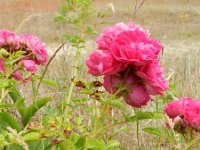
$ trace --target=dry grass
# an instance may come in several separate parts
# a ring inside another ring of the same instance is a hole
[[[133,18],[134,0],[95,0],[94,7],[98,11],[102,11],[107,14],[105,18],[108,22],[108,24],[113,24],[119,22],[124,22],[135,21],[147,28],[151,31],[153,37],[160,39],[166,49],[162,58],[162,63],[165,68],[166,76],[171,75],[170,82],[174,82],[178,84],[176,89],[177,97],[185,96],[200,99],[200,40],[199,42],[200,36],[200,0],[147,0],[141,8],[135,17]],[[55,14],[61,0],[23,0],[9,1],[5,0],[5,2],[1,0],[0,3],[0,28],[7,28],[13,30],[18,29],[19,34],[25,32],[35,34],[41,37],[47,44],[50,52],[58,46],[61,39],[61,31],[59,27],[53,23],[53,17]],[[67,85],[69,80],[71,77],[71,72],[73,65],[74,56],[69,47],[65,47],[58,57],[53,61],[49,68],[48,76],[60,83]],[[124,144],[126,149],[133,149],[134,140],[133,133],[125,133],[119,137],[122,141],[126,141]],[[57,90],[43,87],[40,94],[48,94],[53,93],[57,95],[55,101],[61,101],[64,95],[60,94],[64,92],[58,88]],[[148,136],[149,135],[144,134],[144,149],[152,149],[152,145],[155,139]],[[88,54],[95,46],[94,41],[90,41],[87,47],[82,53],[82,58],[84,61]],[[79,76],[84,78],[85,68],[81,68]],[[115,14],[107,4],[112,3],[115,9]],[[98,32],[102,31],[102,27],[98,27]],[[26,91],[31,91],[31,89],[26,86]],[[64,27],[64,31],[69,31],[70,29]],[[152,142],[145,142],[145,138]],[[28,20],[21,24],[26,18]],[[161,123],[157,123],[159,126]]]

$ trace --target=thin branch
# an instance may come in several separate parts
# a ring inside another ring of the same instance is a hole
[[[141,3],[138,4],[138,1],[136,0],[136,4],[135,5],[133,14],[133,18],[135,18],[137,13],[139,10],[143,5],[146,0],[142,0]]]
[[[38,90],[41,84],[42,80],[44,77],[47,71],[48,67],[52,61],[56,56],[57,54],[61,49],[67,42],[63,42],[57,49],[51,57],[48,62],[47,65],[46,65],[41,77],[40,76],[40,80],[37,86],[37,90]]]

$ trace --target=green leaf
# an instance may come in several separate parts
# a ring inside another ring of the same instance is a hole
[[[18,51],[14,54],[16,58],[17,57],[18,57],[26,53],[24,52],[26,51]]]
[[[119,109],[124,110],[126,109],[126,105],[118,100],[102,100],[99,102],[103,102],[101,103],[114,107]]]
[[[40,109],[48,102],[53,98],[51,97],[43,97],[45,98],[41,98],[37,100],[31,105],[27,108],[25,113],[22,119],[23,125],[26,126],[30,120],[39,109]]]
[[[14,104],[16,103],[17,106],[19,106],[18,110],[23,118],[24,114],[25,116],[25,106],[24,99],[17,90],[16,88],[13,88],[12,91],[9,92],[9,96],[10,96]]]
[[[52,86],[58,86],[58,84],[54,81],[50,79],[44,78],[42,79],[42,83]]]
[[[103,139],[94,139],[96,140],[92,139],[88,139],[87,142],[87,149],[92,150],[104,150],[105,148],[105,141],[104,143]]]
[[[161,130],[157,128],[149,127],[145,128],[142,130],[147,133],[152,134],[157,136],[162,137],[163,134]]]
[[[163,128],[164,134],[169,141],[173,142],[174,140],[174,135],[173,131],[167,128]]]
[[[146,112],[138,111],[135,115],[128,118],[126,118],[128,122],[132,122],[140,120],[153,119],[161,119],[162,117],[162,113],[156,112]]]
[[[5,88],[10,85],[8,84],[10,83],[5,82],[1,82],[0,87],[0,89]]]
[[[8,113],[6,112],[0,112],[0,125],[5,126],[9,126],[14,129],[16,129],[17,132],[21,131],[21,128],[17,120],[12,116]]]
[[[109,141],[106,145],[105,150],[113,150],[120,146],[120,145],[119,141],[115,140],[111,140],[113,141]]]
[[[8,51],[2,48],[0,50],[0,58],[4,58],[3,54],[4,55],[8,55],[9,57],[10,53]]]
[[[34,140],[35,140],[39,139],[40,135],[40,133],[36,132],[31,132],[29,133],[24,135],[23,138],[25,141]]]
[[[82,149],[84,147],[85,141],[85,136],[80,136],[75,144],[77,150],[78,149]]]
[[[0,109],[4,109],[16,107],[12,104],[0,104]]]

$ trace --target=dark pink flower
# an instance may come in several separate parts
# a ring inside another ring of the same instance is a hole
[[[200,130],[200,100],[194,100],[194,102],[193,103],[189,103],[183,110],[184,119],[186,124],[187,125],[197,129]]]
[[[102,75],[112,75],[123,70],[124,69],[123,64],[115,60],[111,54],[108,52],[106,51],[101,53],[99,52],[92,52],[94,53],[90,54],[90,57],[87,61],[86,59],[86,64],[88,67],[89,68],[88,73],[89,73],[95,76]]]
[[[26,71],[28,71],[32,73],[32,74],[36,73],[37,70],[35,62],[32,60],[22,60],[23,66],[25,67]]]
[[[35,58],[34,59],[35,62],[40,65],[45,65],[47,61],[48,57],[47,50],[46,52],[45,44],[36,36],[31,35],[27,34],[24,34],[20,36],[21,42],[22,43],[26,45],[28,49],[29,48],[31,50],[34,55]]]
[[[178,124],[176,123],[178,122],[181,126],[183,128],[189,127],[194,128],[200,131],[200,100],[194,100],[190,98],[181,98],[181,99],[167,103],[165,107],[165,112],[169,117],[173,119],[174,125]],[[178,117],[178,121],[177,119]]]
[[[124,96],[124,99],[126,103],[134,107],[140,107],[145,105],[150,101],[150,97],[146,90],[143,86],[139,85],[134,85],[136,86],[132,86],[130,89],[128,94]]]
[[[163,71],[160,65],[157,60],[156,60],[151,63],[148,63],[144,65],[138,66],[136,67],[137,73],[137,74],[143,81],[147,91],[150,95],[163,95],[164,93],[168,88],[168,82],[166,82],[163,75]]]
[[[110,93],[115,93],[120,87],[122,83],[122,79],[120,75],[108,75],[110,76],[107,75],[103,77],[105,78],[104,79],[103,86],[106,90],[107,91]]]
[[[178,116],[183,116],[183,110],[191,103],[193,103],[193,100],[190,98],[183,98],[173,101],[170,102],[165,105],[165,109],[164,110],[167,115],[171,118],[173,119],[174,118]]]

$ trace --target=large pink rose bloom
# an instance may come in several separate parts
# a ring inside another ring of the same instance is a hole
[[[145,85],[147,92],[151,95],[164,95],[164,90],[165,92],[168,88],[168,82],[166,82],[163,75],[163,71],[160,65],[156,59],[154,62],[145,64],[146,65],[137,66],[137,74],[143,81]]]
[[[112,75],[116,73],[125,69],[123,64],[115,60],[111,54],[108,52],[106,51],[101,53],[99,52],[94,52],[90,54],[90,57],[87,61],[86,59],[86,64],[88,67],[89,68],[88,73],[89,73],[95,76],[104,75]]]
[[[185,108],[186,107],[191,103],[193,103],[193,100],[190,98],[181,98],[181,99],[173,101],[170,102],[165,105],[165,109],[164,110],[167,115],[171,118],[173,119],[174,118],[178,116],[183,116],[183,111]]]
[[[47,51],[45,47],[45,44],[36,36],[31,35],[27,34],[24,34],[20,36],[21,40],[21,43],[23,43],[31,50],[35,57],[34,60],[37,64],[41,65],[45,65],[47,61],[48,57]]]
[[[0,48],[4,47],[8,48],[9,46],[9,50],[13,50],[19,48],[19,40],[20,40],[19,36],[18,36],[13,32],[10,31],[6,29],[2,29],[1,31],[0,29]]]
[[[140,107],[145,105],[150,101],[150,97],[146,90],[143,86],[139,85],[133,85],[130,89],[129,93],[126,95],[124,97],[125,102],[133,107],[137,107],[141,108]]]
[[[199,130],[200,130],[200,100],[194,100],[194,102],[187,105],[183,111],[184,118],[186,125],[190,126]]]

